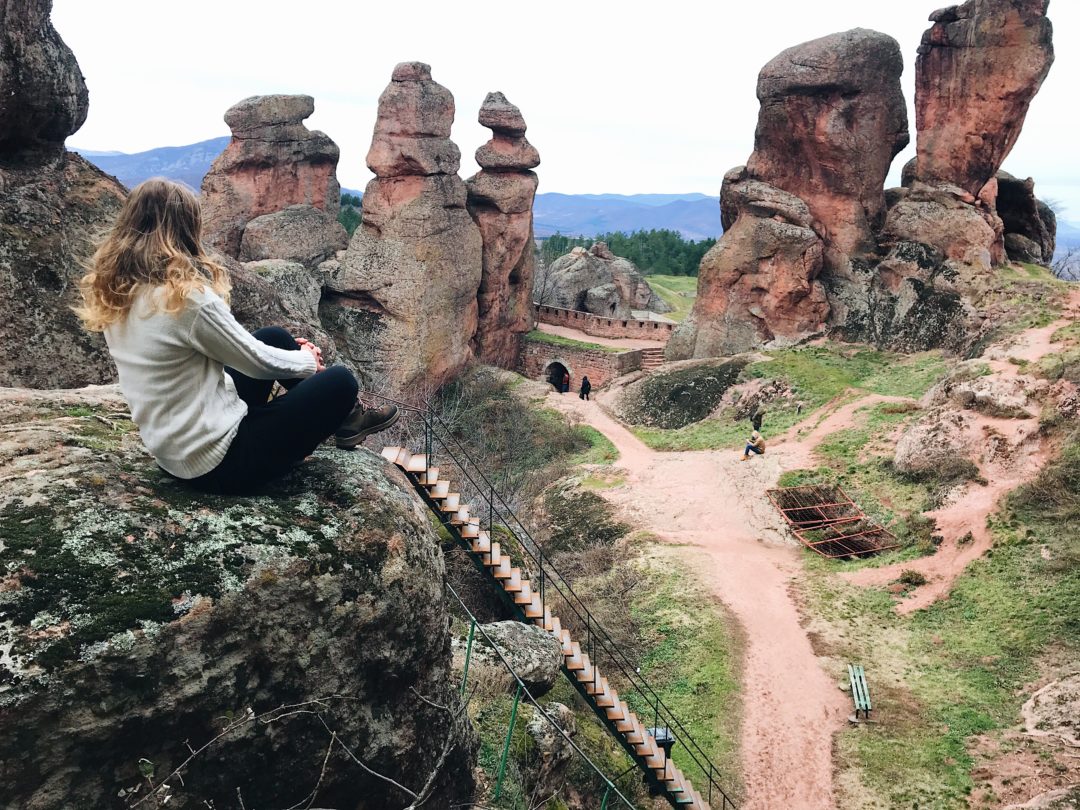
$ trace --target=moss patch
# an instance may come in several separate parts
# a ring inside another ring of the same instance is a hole
[[[525,340],[532,342],[542,343],[580,350],[595,351],[617,354],[628,350],[589,342],[578,341],[573,339],[540,331],[534,330],[525,335]]]

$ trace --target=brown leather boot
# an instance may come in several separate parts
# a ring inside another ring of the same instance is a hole
[[[388,405],[377,408],[367,409],[358,402],[357,405],[335,433],[335,443],[338,448],[347,449],[355,448],[359,444],[368,436],[386,429],[395,424],[399,417],[399,409],[394,405]]]

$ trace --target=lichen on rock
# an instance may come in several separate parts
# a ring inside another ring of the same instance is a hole
[[[92,806],[141,782],[139,760],[149,760],[160,778],[188,757],[185,741],[196,747],[222,731],[222,718],[324,699],[320,713],[342,742],[369,766],[419,791],[451,732],[449,715],[416,698],[412,691],[451,707],[457,699],[450,683],[448,621],[442,594],[443,558],[427,515],[405,481],[370,452],[317,451],[311,460],[254,498],[202,496],[157,469],[142,448],[114,388],[81,391],[0,393],[0,495],[0,780],[9,799],[24,807]],[[220,741],[208,755],[194,760],[174,789],[173,807],[231,806],[239,790],[250,807],[303,800],[315,784],[331,736],[312,713],[269,727],[252,724]],[[405,798],[385,783],[366,774],[336,748],[319,791],[320,801],[374,810]],[[471,741],[458,740],[433,799],[437,806],[470,793]]]

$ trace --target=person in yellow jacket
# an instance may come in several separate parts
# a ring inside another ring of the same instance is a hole
[[[765,444],[763,439],[758,430],[754,430],[744,449],[744,456],[739,460],[744,461],[749,460],[751,452],[760,455],[765,454]]]

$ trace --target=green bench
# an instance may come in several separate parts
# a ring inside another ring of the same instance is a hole
[[[848,664],[849,677],[855,709],[855,719],[857,722],[861,711],[864,719],[868,720],[872,709],[871,700],[863,666],[856,664]]]

